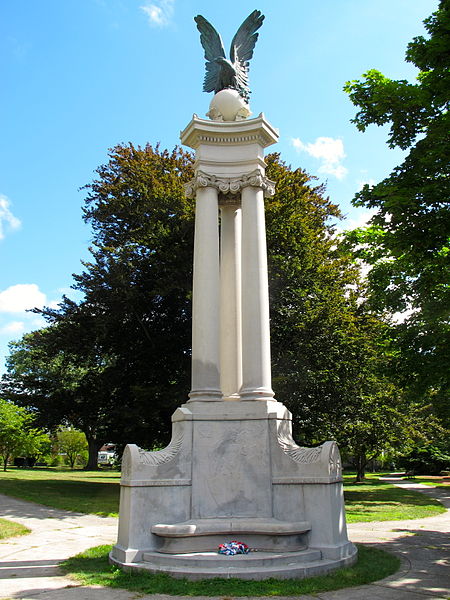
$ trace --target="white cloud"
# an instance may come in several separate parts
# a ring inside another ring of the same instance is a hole
[[[12,336],[14,335],[23,333],[25,329],[25,325],[24,322],[20,321],[13,321],[0,328],[0,334],[5,335]]]
[[[0,293],[0,312],[15,313],[19,313],[36,307],[41,308],[46,304],[46,295],[40,291],[38,285],[34,284],[17,284],[10,287]]]
[[[340,226],[340,230],[352,230],[358,228],[366,227],[372,217],[376,211],[374,210],[368,210],[358,213],[360,214],[354,214],[349,218],[346,219]]]
[[[326,174],[332,175],[339,179],[343,179],[349,170],[341,164],[345,157],[344,146],[342,140],[328,137],[318,137],[314,143],[304,143],[298,138],[292,138],[292,144],[297,150],[305,152],[321,162],[318,172]]]
[[[361,191],[366,184],[372,187],[373,186],[376,184],[375,180],[371,178],[364,180],[362,179],[357,181],[357,191]]]
[[[167,26],[171,21],[174,11],[174,0],[154,0],[154,2],[148,2],[144,5],[140,7],[147,15],[151,25],[155,25],[161,27]]]
[[[12,213],[10,209],[10,202],[8,198],[0,193],[0,240],[5,237],[5,229],[15,230],[21,227],[21,221],[16,217]]]
[[[43,317],[39,317],[35,318],[31,321],[31,325],[33,329],[41,329],[47,326],[48,325],[46,321]]]
[[[60,304],[61,300],[53,300],[48,303],[47,304],[48,307],[54,309],[58,309]]]

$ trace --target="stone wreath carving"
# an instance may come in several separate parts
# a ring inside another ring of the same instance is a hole
[[[198,171],[193,179],[185,185],[185,193],[188,198],[194,198],[197,189],[204,187],[213,187],[223,194],[236,194],[244,188],[249,186],[263,189],[265,198],[275,195],[275,183],[263,175],[258,169],[249,173],[236,178],[217,177],[213,175]]]
[[[181,431],[175,433],[171,441],[167,447],[161,450],[155,451],[146,451],[138,447],[139,453],[139,463],[151,466],[157,466],[161,464],[166,463],[173,459],[178,453],[181,447],[183,440],[183,432]]]
[[[329,474],[333,477],[337,477],[341,475],[342,470],[342,466],[340,454],[339,450],[336,444],[333,444],[330,452],[329,459]]]

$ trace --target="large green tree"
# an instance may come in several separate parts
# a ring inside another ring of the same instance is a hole
[[[403,314],[404,319],[396,324],[393,338],[398,352],[393,364],[396,375],[417,397],[427,397],[432,400],[441,418],[450,423],[450,372],[447,365],[450,352],[450,184],[450,116],[448,111],[450,96],[450,4],[448,0],[441,0],[438,10],[424,21],[428,36],[418,36],[407,46],[406,59],[420,70],[415,82],[391,80],[375,70],[367,71],[363,80],[347,82],[345,89],[359,110],[353,121],[362,132],[370,125],[390,125],[388,145],[407,151],[405,159],[387,178],[372,187],[367,186],[356,196],[354,204],[377,210],[367,228],[356,230],[349,236],[357,255],[372,266],[368,278],[370,285],[370,303],[377,310]]]
[[[192,257],[194,221],[194,203],[184,197],[183,184],[192,177],[192,156],[176,148],[172,153],[149,146],[142,148],[122,144],[111,151],[109,162],[98,169],[98,177],[87,189],[85,218],[94,230],[92,260],[84,264],[84,271],[75,277],[75,287],[84,293],[84,300],[77,304],[66,299],[58,310],[44,310],[50,327],[22,339],[11,356],[4,391],[37,408],[44,419],[63,420],[101,442],[134,442],[149,447],[167,442],[170,435],[170,415],[186,399],[189,388]],[[267,156],[267,175],[276,182],[276,195],[266,202],[274,387],[277,398],[294,411],[296,432],[302,443],[317,443],[332,437],[348,444],[351,432],[341,433],[361,402],[373,398],[374,409],[395,401],[395,396],[379,394],[385,357],[381,341],[386,326],[360,300],[358,274],[351,255],[334,235],[333,222],[341,216],[337,207],[325,196],[324,189],[301,169],[292,170],[275,154]]]
[[[53,429],[63,422],[84,431],[89,443],[89,468],[96,468],[98,448],[105,442],[125,443],[131,441],[147,446],[165,444],[170,436],[170,417],[176,407],[186,398],[189,386],[190,346],[190,310],[193,216],[192,203],[184,198],[183,184],[192,176],[190,155],[176,149],[172,153],[148,146],[141,149],[129,145],[115,147],[108,163],[98,169],[98,178],[88,187],[84,218],[92,225],[94,234],[91,261],[84,264],[85,270],[75,277],[75,287],[84,293],[84,300],[77,304],[65,298],[59,309],[41,311],[50,324],[46,329],[27,335],[13,346],[3,386],[8,397],[37,408],[42,420],[51,421]]]

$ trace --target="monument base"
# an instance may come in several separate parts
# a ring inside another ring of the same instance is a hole
[[[142,561],[137,563],[123,563],[116,559],[112,551],[110,558],[110,562],[120,567],[125,571],[139,570],[154,573],[164,572],[176,578],[186,578],[190,580],[198,580],[216,578],[234,578],[250,580],[261,580],[270,578],[285,579],[301,579],[326,574],[336,569],[354,564],[356,557],[356,549],[352,544],[348,544],[348,556],[340,559],[323,559],[319,550],[307,550],[291,553],[277,553],[261,552],[232,556],[218,555],[217,552],[189,553],[168,556],[157,553],[144,553]]]
[[[156,452],[147,452],[129,444],[123,455],[118,543],[111,552],[110,560],[126,570],[139,569],[195,579],[218,577],[235,577],[245,579],[308,577],[354,563],[357,555],[356,548],[347,539],[339,452],[334,441],[315,448],[303,448],[296,445],[291,436],[291,414],[280,402],[266,401],[218,402],[198,401],[185,404],[174,412],[172,441],[167,448]],[[246,555],[225,556],[217,554],[219,544],[234,540],[245,542],[252,551]]]

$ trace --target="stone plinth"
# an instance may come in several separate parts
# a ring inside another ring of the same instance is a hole
[[[119,537],[111,556],[112,561],[129,569],[138,568],[155,572],[164,571],[180,577],[204,578],[218,576],[235,576],[243,578],[287,577],[306,577],[352,563],[356,555],[355,547],[347,540],[339,453],[335,442],[328,442],[317,448],[303,448],[296,445],[291,436],[291,414],[281,403],[273,401],[212,402],[189,402],[176,411],[173,418],[173,437],[170,445],[160,452],[145,452],[132,445],[127,446],[123,459]],[[224,557],[216,554],[219,544],[234,539],[245,542],[257,553],[246,556]]]

